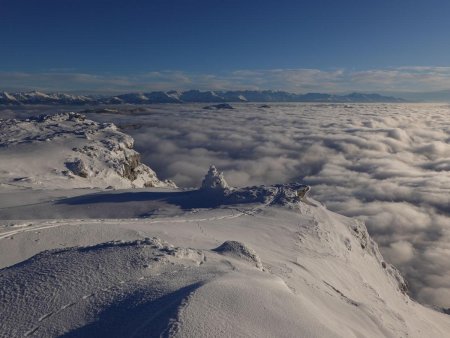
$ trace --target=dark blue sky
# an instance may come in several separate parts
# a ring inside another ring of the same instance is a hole
[[[166,71],[163,84],[167,84],[167,71],[188,76],[194,87],[201,73],[232,81],[231,74],[236,71],[256,71],[313,69],[329,73],[338,70],[353,72],[376,70],[391,70],[407,66],[446,67],[450,59],[450,1],[378,0],[316,0],[304,1],[166,0],[128,1],[70,0],[0,0],[0,72],[8,73],[19,72],[29,76],[36,73],[85,74],[105,77],[125,77],[127,81],[143,82],[142,74]]]

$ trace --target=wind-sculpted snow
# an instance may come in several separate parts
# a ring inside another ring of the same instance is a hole
[[[223,111],[205,111],[201,106],[177,105],[141,107],[140,111],[128,116],[127,108],[117,109],[123,113],[90,115],[96,119],[116,122],[135,138],[137,150],[142,154],[144,163],[149,163],[162,178],[174,180],[179,186],[198,186],[206,168],[213,162],[222,169],[230,185],[243,186],[295,181],[299,179],[313,187],[314,196],[333,210],[349,216],[356,216],[366,221],[368,228],[379,244],[388,261],[397,265],[407,277],[414,296],[422,302],[450,307],[450,197],[450,109],[448,105],[378,104],[284,104],[272,104],[267,108],[259,108],[261,104],[232,104],[236,109]]]
[[[128,242],[116,241],[88,247],[53,250],[41,253],[21,264],[0,272],[0,293],[2,301],[2,324],[0,335],[7,337],[31,336],[48,337],[58,336],[69,331],[68,337],[92,337],[96,336],[123,337],[130,335],[134,331],[135,336],[145,336],[144,332],[154,332],[163,331],[168,323],[168,319],[176,314],[178,304],[200,283],[208,278],[207,273],[197,277],[188,269],[203,263],[204,255],[199,251],[172,247],[157,238],[147,239]],[[163,277],[172,279],[171,283],[162,283]],[[78,327],[84,322],[83,328]]]

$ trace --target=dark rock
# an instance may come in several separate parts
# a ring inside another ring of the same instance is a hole
[[[221,103],[223,104],[212,105],[203,107],[203,109],[211,110],[228,109],[233,109],[235,108],[226,103]]]
[[[81,159],[75,159],[74,161],[68,162],[65,163],[66,167],[74,174],[83,178],[87,178],[88,176],[88,171],[84,163]]]
[[[133,154],[129,155],[126,157],[126,161],[123,163],[124,167],[123,173],[123,177],[129,179],[130,181],[134,181],[138,178],[138,174],[135,170],[140,164],[140,156],[137,152]]]

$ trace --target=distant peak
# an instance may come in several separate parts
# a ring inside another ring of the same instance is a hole
[[[404,100],[398,98],[368,93],[354,93],[343,95],[319,93],[296,94],[283,91],[263,90],[238,90],[216,91],[202,91],[198,90],[176,91],[169,91],[137,92],[98,98],[87,96],[68,95],[61,93],[43,93],[38,91],[0,94],[0,105],[17,104],[125,104],[123,103],[136,104],[167,103],[212,103],[235,102],[330,102],[341,103],[356,102],[360,103],[369,102],[403,102]]]

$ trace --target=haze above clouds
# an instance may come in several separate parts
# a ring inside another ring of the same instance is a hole
[[[204,90],[240,90],[250,89],[259,90],[272,89],[298,93],[315,92],[340,93],[358,91],[388,94],[415,100],[441,100],[443,96],[431,97],[425,93],[444,91],[450,89],[450,67],[392,67],[390,68],[355,70],[340,68],[327,70],[315,68],[265,69],[255,70],[239,70],[215,73],[211,72],[161,71],[143,72],[136,74],[111,74],[79,73],[68,70],[55,70],[43,72],[0,72],[0,78],[4,85],[3,89],[11,91],[32,90],[37,90],[53,92],[58,91],[111,94],[118,93],[122,94],[134,91],[179,90],[199,89]],[[450,100],[450,95],[444,97]]]
[[[224,171],[226,179],[233,186],[279,183],[300,180],[313,186],[312,196],[337,212],[365,220],[370,232],[379,244],[386,259],[400,268],[410,283],[413,294],[419,301],[450,308],[450,133],[449,106],[443,105],[369,104],[365,105],[299,104],[272,105],[270,109],[259,108],[257,104],[236,105],[237,109],[216,111],[204,110],[198,105],[153,106],[134,111],[133,115],[97,114],[94,118],[119,123],[135,138],[137,150],[141,152],[144,162],[154,169],[160,177],[174,180],[179,186],[197,186],[209,165],[214,164]]]

